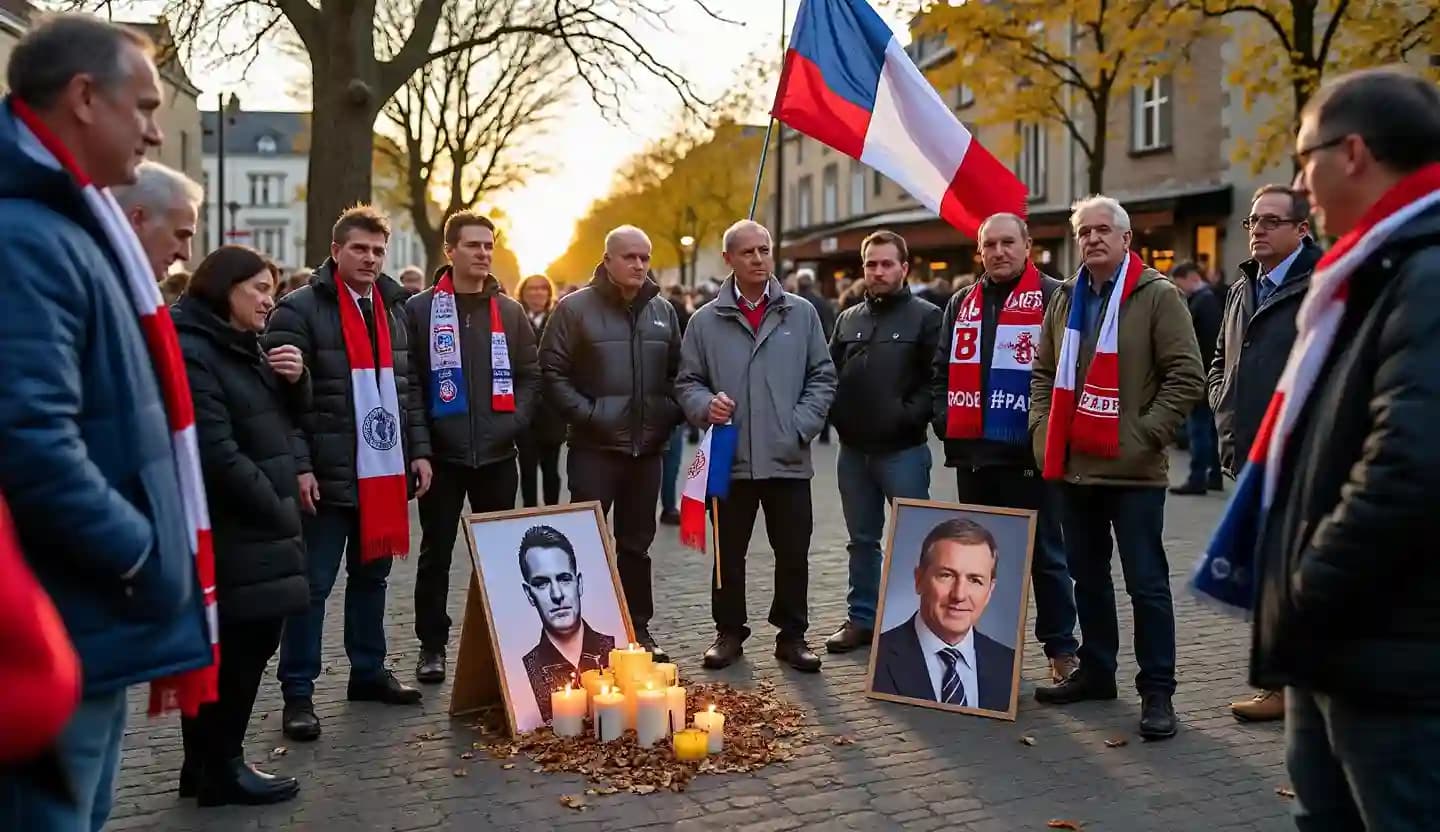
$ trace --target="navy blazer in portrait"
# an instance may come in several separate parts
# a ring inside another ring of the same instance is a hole
[[[878,642],[872,691],[876,693],[933,701],[937,699],[915,627],[917,613],[900,625],[882,633]],[[1009,711],[1011,702],[1011,688],[1014,666],[1014,650],[984,635],[976,629],[974,641],[978,687],[978,708],[986,710]]]

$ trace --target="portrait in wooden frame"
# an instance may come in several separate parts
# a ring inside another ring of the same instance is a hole
[[[615,562],[613,543],[598,502],[587,502],[469,515],[462,519],[475,572],[456,664],[451,714],[465,713],[484,703],[484,693],[498,687],[511,734],[527,733],[548,723],[549,693],[570,682],[578,686],[578,677],[584,670],[608,666],[610,648],[627,646],[635,637]],[[484,629],[486,639],[474,631]]]
[[[866,689],[871,698],[1012,721],[1016,714],[1036,521],[1035,511],[901,498],[892,505]]]

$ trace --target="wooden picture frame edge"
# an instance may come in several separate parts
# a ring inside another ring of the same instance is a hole
[[[1030,593],[1030,575],[1039,513],[1034,510],[896,497],[891,503],[890,521],[886,536],[876,614],[876,625],[873,630],[865,682],[865,696],[872,699],[1015,722],[1018,711],[1020,669],[1023,664],[1025,642],[1024,633]],[[929,508],[950,511],[969,511],[982,514],[1017,516],[1027,517],[1028,534],[1025,560],[1022,572],[1022,592],[1018,611],[1017,634],[1010,689],[1011,695],[1008,711],[997,711],[931,702],[874,691],[874,676],[878,653],[878,641],[881,633],[895,537],[900,510],[906,507]]]
[[[634,630],[615,558],[614,544],[599,501],[584,501],[573,503],[462,515],[474,576],[484,607],[486,626],[499,679],[508,730],[512,737],[519,735],[514,717],[513,700],[508,677],[504,669],[504,655],[501,651],[492,607],[489,600],[483,567],[483,561],[474,537],[474,524],[480,523],[559,514],[571,514],[589,511],[593,514],[605,554],[628,644],[634,642]]]

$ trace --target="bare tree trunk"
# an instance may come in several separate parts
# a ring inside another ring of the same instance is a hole
[[[1092,128],[1091,149],[1087,162],[1087,185],[1090,194],[1102,194],[1107,156],[1109,95],[1107,90],[1096,98],[1093,109],[1094,123]]]

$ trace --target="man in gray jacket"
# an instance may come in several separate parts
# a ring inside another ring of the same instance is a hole
[[[724,668],[738,659],[750,631],[746,625],[746,555],[758,508],[764,507],[768,539],[775,553],[775,594],[768,620],[779,629],[775,656],[801,671],[818,672],[821,662],[804,641],[808,625],[808,552],[813,521],[810,479],[814,476],[808,446],[822,429],[835,392],[836,376],[817,311],[800,297],[784,292],[775,275],[771,233],[757,222],[740,221],[724,234],[724,259],[732,270],[713,301],[695,312],[684,335],[675,395],[692,425],[735,423],[738,437],[728,498],[719,503],[717,522],[720,583],[712,589],[712,611],[719,635],[703,658],[706,668]]]

